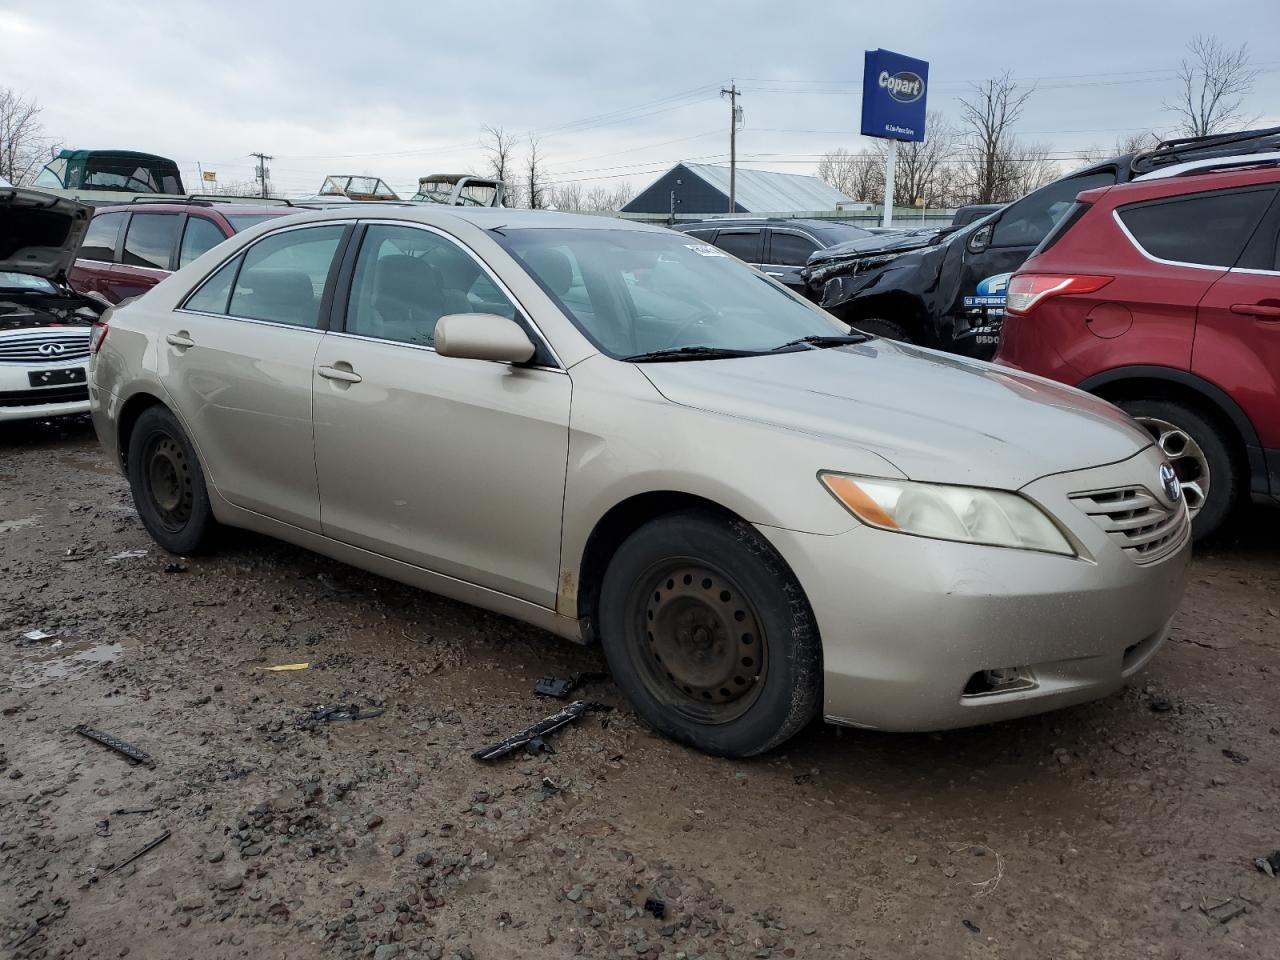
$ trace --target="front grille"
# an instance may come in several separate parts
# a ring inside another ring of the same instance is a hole
[[[87,401],[89,397],[87,385],[80,384],[62,387],[9,391],[0,391],[0,407],[22,407]]]
[[[85,328],[50,328],[36,332],[26,332],[8,335],[0,335],[0,363],[19,364],[47,364],[87,359],[89,355],[89,330]]]
[[[1154,563],[1168,556],[1181,546],[1188,534],[1189,520],[1183,501],[1169,508],[1141,485],[1102,490],[1071,494],[1070,499],[1117,543],[1134,562],[1141,564]]]

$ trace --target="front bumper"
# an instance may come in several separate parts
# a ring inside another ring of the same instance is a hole
[[[1096,699],[1114,691],[1145,665],[1168,635],[1170,622],[1184,592],[1190,553],[1189,522],[1161,560],[1139,564],[1072,501],[1067,494],[1141,484],[1153,485],[1161,457],[1150,449],[1121,464],[1043,478],[1021,491],[1057,517],[1082,556],[1077,558],[925,539],[858,526],[839,536],[822,536],[764,527],[760,529],[793,568],[810,601],[823,639],[824,715],[831,722],[895,731],[922,731],[962,727],[1028,715]],[[987,670],[1020,667],[1028,681],[1003,692],[974,692],[973,680]]]
[[[42,419],[88,413],[90,409],[86,384],[42,387],[33,387],[29,374],[86,367],[84,359],[59,363],[38,364],[10,363],[0,364],[0,422]]]

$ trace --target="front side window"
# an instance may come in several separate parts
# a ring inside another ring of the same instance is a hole
[[[204,217],[192,216],[188,218],[180,249],[178,268],[183,267],[222,242],[225,238],[220,228],[211,220]]]
[[[178,214],[144,214],[134,213],[127,228],[121,262],[126,265],[168,270],[175,243],[180,219]]]
[[[1228,268],[1234,265],[1265,212],[1274,191],[1267,188],[1226,193],[1211,193],[1120,208],[1117,215],[1141,249],[1154,258],[1182,263]]]
[[[1072,177],[1052,183],[1010,205],[995,225],[990,245],[994,247],[1021,246],[1034,247],[1042,241],[1057,222],[1072,208],[1079,193],[1100,187],[1113,185],[1116,181],[1115,172],[1109,171]]]
[[[721,230],[717,237],[715,245],[729,254],[749,263],[757,263],[761,262],[760,248],[761,244],[761,232],[757,230],[747,231],[731,231]]]
[[[78,258],[109,263],[113,262],[120,231],[128,214],[120,212],[99,214],[92,218],[78,253]]]
[[[34,182],[34,186],[41,186],[57,188],[62,188],[67,164],[65,158],[56,158],[46,165]]]
[[[373,224],[367,228],[355,266],[345,326],[348,333],[425,346],[433,345],[435,325],[443,315],[483,311],[514,318],[515,308],[508,298],[490,281],[476,261],[451,241],[429,231],[407,226]]]
[[[590,340],[615,359],[657,350],[703,347],[766,352],[802,337],[845,334],[845,325],[715,247],[679,234],[607,229],[532,229],[510,229],[501,240]]]
[[[771,236],[769,263],[784,266],[804,266],[810,257],[818,248],[815,242],[803,236],[796,234],[774,231]]]
[[[246,253],[232,292],[228,312],[233,316],[317,329],[320,324],[320,303],[332,262],[345,228],[342,223],[287,231],[269,236],[251,246]]]

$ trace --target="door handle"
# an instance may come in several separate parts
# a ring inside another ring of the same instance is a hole
[[[1252,304],[1235,304],[1230,307],[1231,312],[1237,314],[1257,317],[1264,320],[1273,321],[1280,321],[1280,305],[1276,305],[1260,303]]]
[[[773,277],[781,277],[785,275],[782,272],[766,271],[766,275]]]
[[[194,346],[194,341],[186,330],[176,333],[167,335],[165,339],[169,345],[180,348],[188,348]]]
[[[328,366],[324,365],[317,367],[317,372],[321,377],[331,380],[352,384],[362,382],[362,377],[351,369],[349,364],[341,363],[341,365]]]

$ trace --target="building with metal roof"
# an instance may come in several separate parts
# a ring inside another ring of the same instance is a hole
[[[800,214],[835,211],[838,204],[854,204],[853,200],[815,176],[736,168],[735,206],[731,212],[729,205],[730,167],[710,164],[680,163],[661,176],[621,209],[622,213],[651,214],[684,216],[709,214],[744,213]]]

